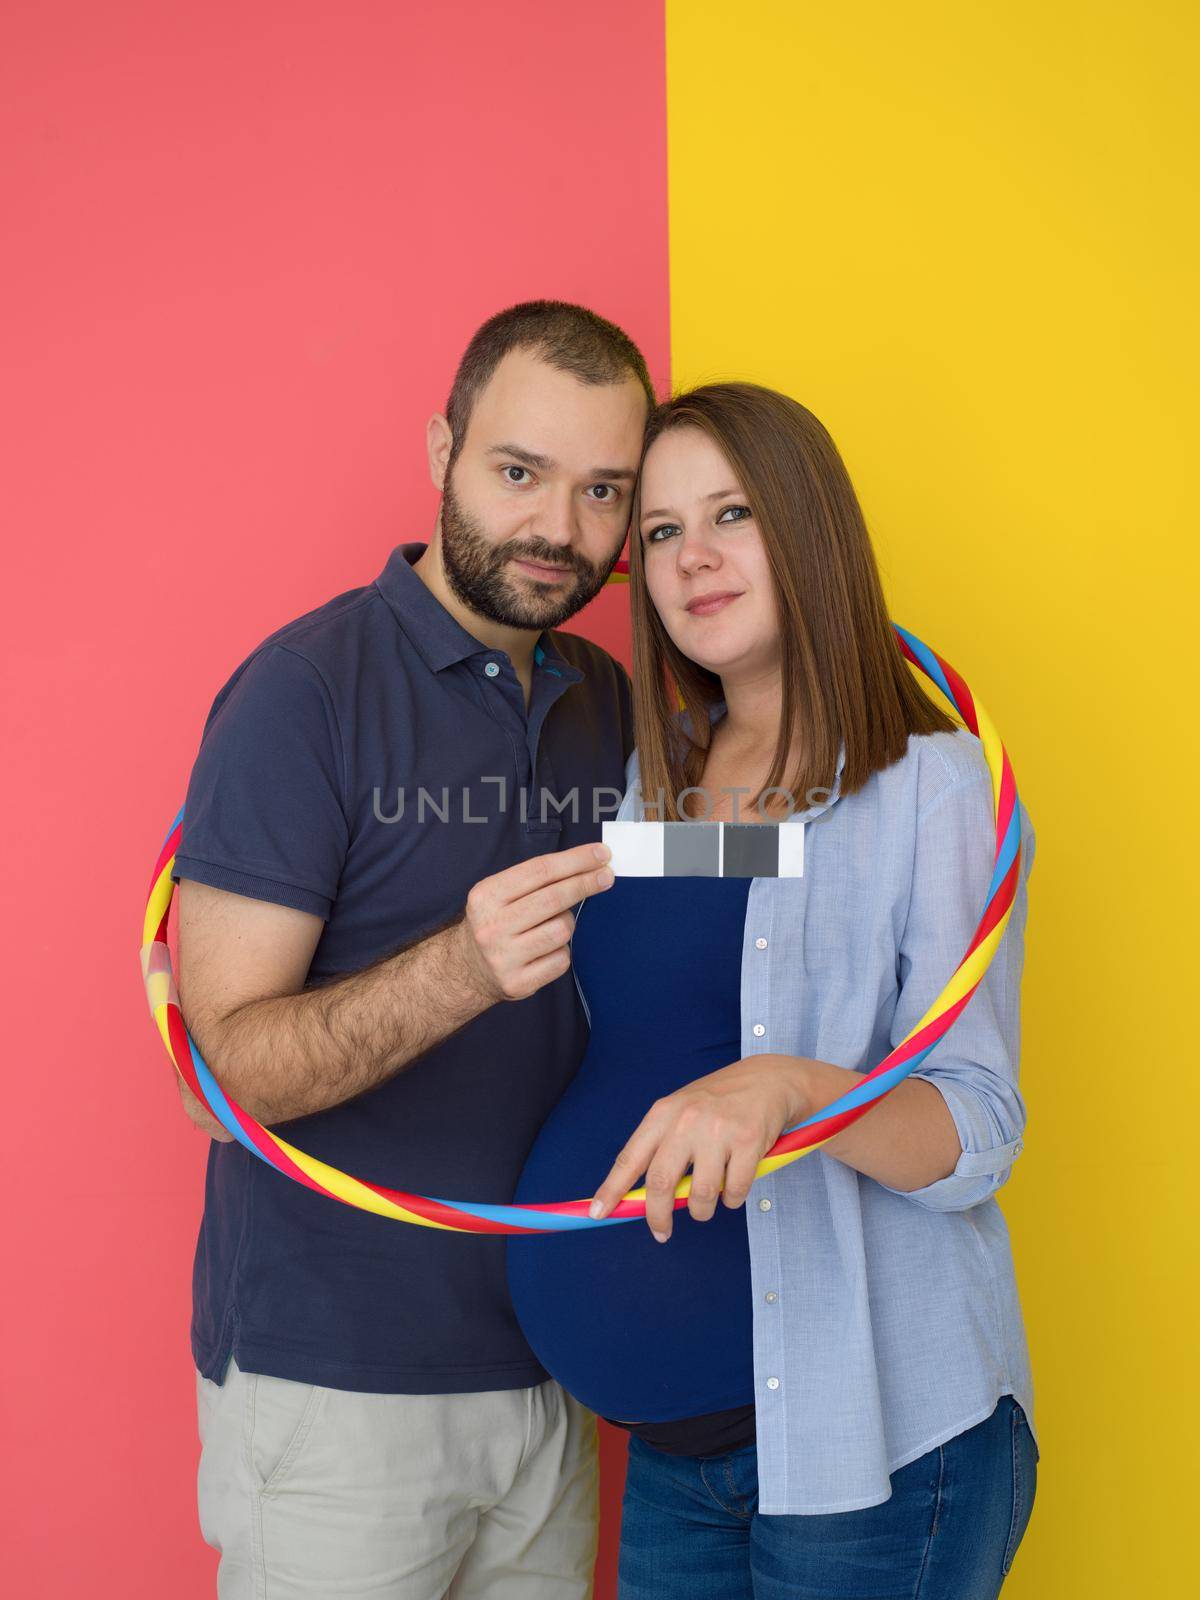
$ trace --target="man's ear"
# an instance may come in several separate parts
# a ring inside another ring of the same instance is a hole
[[[427,423],[427,449],[431,478],[435,488],[441,493],[444,489],[447,468],[453,442],[453,434],[447,419],[442,413],[434,413]]]

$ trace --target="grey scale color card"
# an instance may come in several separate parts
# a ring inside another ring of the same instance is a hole
[[[742,824],[698,821],[692,822],[604,821],[602,831],[603,842],[613,851],[610,865],[616,876],[702,877],[802,877],[805,823],[794,820],[783,824]]]

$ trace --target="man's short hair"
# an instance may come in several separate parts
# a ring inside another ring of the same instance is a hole
[[[571,373],[584,383],[597,385],[618,384],[631,372],[640,382],[652,411],[657,400],[644,358],[634,341],[615,324],[581,305],[556,300],[534,300],[513,305],[493,315],[475,332],[459,364],[445,411],[452,433],[451,466],[462,448],[474,404],[506,353],[519,348],[531,349],[550,366]]]

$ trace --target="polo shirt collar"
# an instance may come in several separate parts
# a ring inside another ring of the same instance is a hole
[[[558,649],[549,632],[544,631],[540,636],[534,651],[534,664],[552,675],[570,682],[582,681],[584,673],[566,659]]]
[[[426,542],[407,542],[394,547],[375,584],[415,648],[432,671],[438,672],[456,663],[487,652],[489,648],[460,624],[442,604],[413,570],[414,564],[429,549]],[[564,658],[545,630],[535,644],[534,664],[569,682],[581,681],[584,674]]]

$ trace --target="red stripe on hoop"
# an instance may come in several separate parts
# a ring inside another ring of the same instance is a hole
[[[182,823],[179,823],[170,833],[160,852],[150,879],[148,891],[148,897],[152,892],[166,864],[177,849],[182,834]]]
[[[969,688],[960,675],[936,652],[931,652],[938,663],[952,691],[959,712],[971,732],[978,737],[978,719],[974,701]]]

